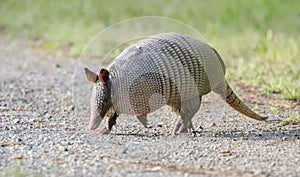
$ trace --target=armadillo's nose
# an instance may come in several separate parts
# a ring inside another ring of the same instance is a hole
[[[88,130],[90,130],[91,131],[96,129],[98,127],[90,126],[89,125]]]
[[[95,116],[91,116],[90,122],[89,125],[88,130],[94,130],[98,128],[102,120],[102,117],[99,115]]]

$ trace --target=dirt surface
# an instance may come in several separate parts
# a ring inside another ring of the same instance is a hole
[[[89,116],[89,97],[91,86],[84,78],[82,66],[88,66],[95,70],[100,60],[79,61],[77,57],[59,57],[39,51],[31,48],[30,42],[16,39],[9,41],[0,36],[0,156],[0,176],[148,176],[300,176],[300,125],[292,122],[286,122],[286,125],[280,125],[290,114],[299,115],[300,109],[299,102],[278,99],[276,95],[265,96],[258,92],[258,87],[245,85],[241,82],[231,82],[240,97],[248,104],[257,107],[256,111],[269,117],[268,122],[259,122],[245,117],[227,107],[212,94],[205,98],[199,113],[192,119],[196,128],[194,133],[172,136],[170,132],[176,120],[176,116],[164,109],[152,113],[148,118],[152,128],[146,129],[133,117],[123,115],[117,121],[117,125],[109,135],[101,135],[95,132],[87,131]]]

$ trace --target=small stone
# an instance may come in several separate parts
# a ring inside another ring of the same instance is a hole
[[[36,119],[32,118],[27,121],[31,123],[37,122],[36,121]]]
[[[214,122],[210,125],[213,127],[217,126],[215,122]]]
[[[14,118],[13,123],[17,124],[21,122],[21,120],[19,119],[15,119]]]
[[[157,171],[161,170],[161,166],[157,166],[155,167],[154,167],[150,170],[153,171]]]
[[[47,99],[42,100],[47,104],[49,104],[51,102]]]
[[[129,149],[125,148],[122,150],[123,155],[124,154],[127,154],[127,150]]]
[[[76,108],[74,107],[76,106],[72,105],[68,107],[68,111],[72,111]]]
[[[47,113],[45,116],[46,119],[51,119],[52,117],[53,116]]]
[[[9,109],[7,107],[1,106],[0,109],[0,111],[8,111]]]
[[[254,175],[259,175],[263,172],[259,169],[258,169],[254,171]]]
[[[60,64],[56,63],[55,66],[56,68],[60,68],[61,67]]]

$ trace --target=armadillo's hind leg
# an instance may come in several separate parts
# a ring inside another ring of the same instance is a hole
[[[187,101],[183,101],[182,104],[181,108],[180,117],[178,121],[173,130],[172,134],[174,135],[177,133],[185,133],[194,129],[193,127],[192,120],[193,116],[196,114],[200,107],[201,101],[201,97],[193,99]]]
[[[140,122],[141,123],[142,123],[145,128],[148,128],[147,123],[147,115],[142,115],[144,116],[137,116],[137,118]]]

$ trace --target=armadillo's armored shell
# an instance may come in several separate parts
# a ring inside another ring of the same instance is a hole
[[[166,104],[171,106],[179,111],[181,106],[182,101],[196,98],[209,92],[221,83],[224,83],[225,68],[223,62],[213,48],[203,41],[187,36],[175,33],[167,33],[149,37],[133,45],[126,49],[109,65],[108,69],[111,73],[112,93],[112,99],[116,112],[139,115],[144,115]]]

